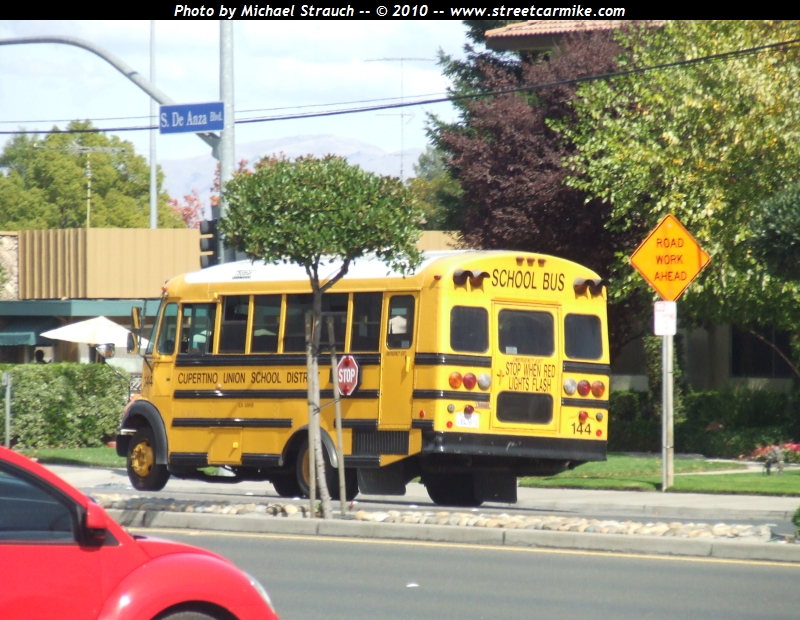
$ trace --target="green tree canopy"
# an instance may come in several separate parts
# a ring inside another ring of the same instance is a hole
[[[411,193],[417,200],[424,213],[425,221],[423,228],[427,230],[457,230],[461,223],[454,215],[459,211],[461,191],[460,185],[450,174],[446,168],[442,151],[436,147],[428,146],[414,166],[415,176],[407,181],[407,185]]]
[[[301,157],[294,161],[284,158],[266,158],[257,163],[254,171],[241,170],[226,184],[223,196],[228,206],[227,216],[219,223],[227,245],[245,253],[252,259],[272,263],[291,261],[304,267],[309,278],[313,294],[313,330],[308,356],[309,424],[318,430],[320,394],[318,359],[321,334],[322,294],[343,277],[354,260],[372,253],[398,271],[409,272],[419,264],[421,257],[415,245],[423,216],[409,192],[399,179],[378,176],[351,165],[340,157],[329,155],[323,158]],[[320,432],[315,432],[314,450],[324,515],[330,516],[330,496],[327,488]],[[320,271],[330,270],[329,263],[334,259],[342,260],[340,268],[325,281],[321,281]]]
[[[145,157],[135,154],[133,143],[100,133],[53,133],[41,138],[34,134],[17,135],[7,143],[0,156],[0,229],[10,230],[70,228],[85,227],[87,218],[87,157],[91,166],[91,227],[147,227],[149,223],[149,166]],[[158,226],[164,228],[175,228],[185,226],[179,214],[169,207],[169,195],[161,189],[165,175],[158,169],[159,203]],[[74,146],[125,149],[121,152],[103,152],[81,153]],[[67,127],[71,130],[90,129],[92,123],[73,121]]]
[[[795,326],[800,315],[799,283],[774,280],[751,250],[751,221],[757,216],[759,203],[798,179],[800,167],[800,90],[796,88],[800,71],[800,47],[786,46],[749,54],[645,72],[582,85],[575,108],[581,123],[560,126],[579,151],[569,159],[573,174],[568,183],[611,205],[610,227],[619,231],[643,224],[650,230],[666,213],[672,213],[691,231],[713,260],[683,297],[681,315],[697,323],[770,323],[784,327]],[[620,69],[643,67],[797,39],[800,34],[798,22],[736,21],[667,22],[662,28],[635,28],[617,36],[625,51],[618,60]],[[626,262],[635,244],[617,254],[616,280],[624,284],[611,290],[619,299],[648,287]]]

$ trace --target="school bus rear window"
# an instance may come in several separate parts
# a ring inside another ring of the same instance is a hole
[[[550,356],[554,353],[554,323],[552,315],[546,312],[509,310],[501,310],[499,314],[499,339],[500,352],[509,355]]]
[[[567,357],[577,359],[600,359],[602,355],[602,331],[600,317],[592,315],[567,314],[565,318],[565,352]]]
[[[457,306],[452,308],[450,320],[450,347],[453,351],[464,352],[485,353],[488,348],[488,313],[485,308]]]

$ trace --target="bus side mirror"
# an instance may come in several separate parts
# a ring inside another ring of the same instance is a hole
[[[141,323],[141,314],[138,306],[133,306],[131,310],[131,315],[132,329],[127,338],[127,352],[130,354],[138,354],[140,347]]]
[[[100,356],[105,359],[109,359],[115,355],[115,344],[111,343],[96,345],[95,349]]]
[[[129,354],[133,354],[135,355],[139,353],[139,339],[137,335],[132,332],[127,333],[127,345],[126,349]]]

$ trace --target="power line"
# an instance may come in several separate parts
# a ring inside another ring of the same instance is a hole
[[[700,57],[641,67],[627,70],[537,84],[530,84],[517,87],[486,92],[436,98],[419,101],[398,103],[292,115],[259,117],[235,120],[235,124],[243,124],[325,117],[434,104],[483,98],[588,82],[596,81],[644,73],[650,71],[686,66],[737,57],[783,47],[791,47],[800,44],[800,38],[790,40]],[[20,130],[10,131],[0,131],[0,135],[79,133],[121,132],[151,130],[154,126],[144,126],[109,128],[98,128],[74,130],[24,131]]]

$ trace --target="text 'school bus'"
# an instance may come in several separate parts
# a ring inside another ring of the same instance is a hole
[[[323,407],[320,418],[332,495],[338,496],[337,467],[345,466],[347,494],[404,494],[406,482],[420,476],[434,503],[474,507],[485,501],[515,502],[517,476],[551,475],[585,462],[606,460],[609,368],[605,287],[599,276],[583,266],[551,256],[505,251],[428,252],[415,274],[404,277],[373,258],[359,259],[323,299],[323,312],[335,313],[336,352],[351,355],[357,366],[356,388],[342,399],[344,464],[336,459],[334,407]],[[205,478],[210,481],[269,480],[281,496],[308,494],[305,314],[313,307],[309,281],[303,268],[292,264],[265,265],[246,261],[226,264],[176,277],[167,283],[144,359],[142,396],[126,406],[116,451],[127,458],[129,476],[136,489],[161,489],[170,475]],[[321,353],[319,374],[323,404],[333,398],[329,356]],[[207,476],[199,467],[224,466],[233,476]]]

